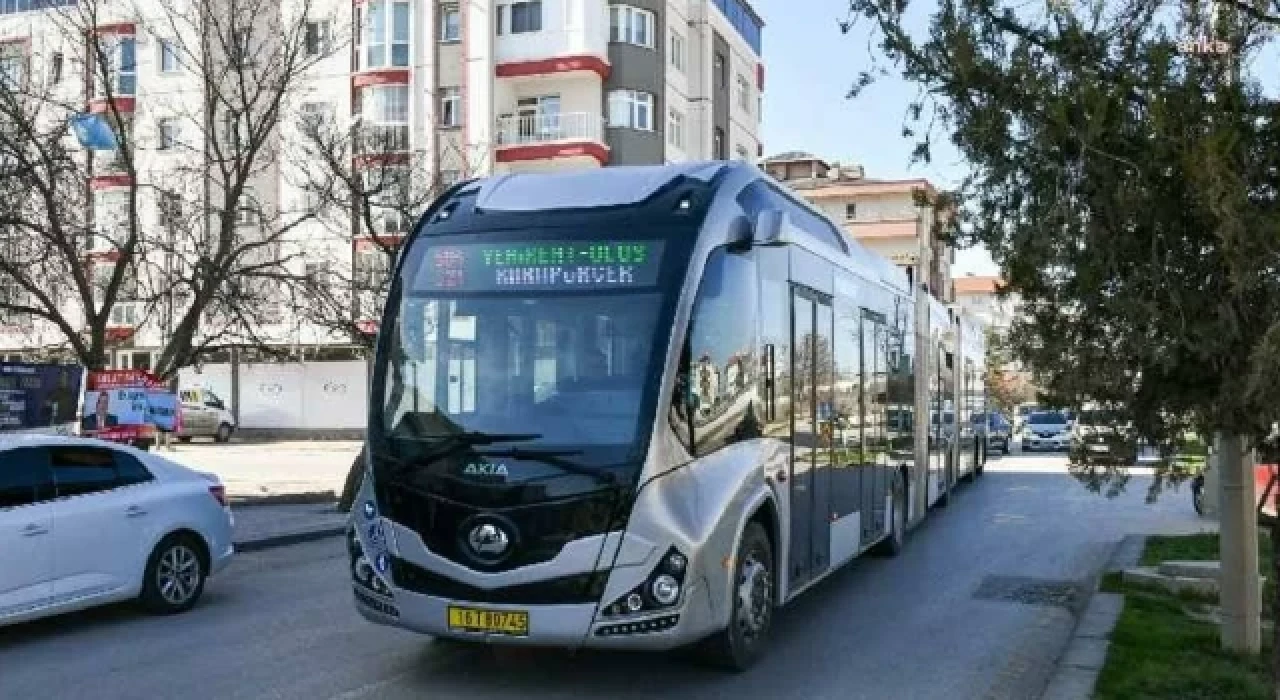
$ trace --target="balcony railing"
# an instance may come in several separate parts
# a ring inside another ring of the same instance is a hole
[[[526,115],[509,115],[498,118],[498,145],[505,146],[531,145],[564,141],[587,141],[603,143],[604,120],[601,115],[581,112]]]
[[[360,127],[357,134],[356,153],[360,155],[373,155],[393,153],[404,153],[409,151],[409,124],[376,125],[367,124]]]

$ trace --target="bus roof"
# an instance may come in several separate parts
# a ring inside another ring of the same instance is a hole
[[[679,176],[709,181],[728,165],[722,161],[696,161],[659,166],[615,166],[597,169],[543,173],[515,173],[495,176],[476,181],[474,185],[478,190],[476,205],[477,209],[495,211],[532,211],[548,209],[584,209],[635,204],[643,201]]]

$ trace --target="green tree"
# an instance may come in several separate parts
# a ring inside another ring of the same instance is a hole
[[[1090,400],[1120,407],[1120,417],[1164,456],[1148,498],[1189,475],[1171,455],[1187,429],[1224,436],[1231,445],[1257,446],[1280,416],[1280,163],[1280,124],[1277,101],[1259,87],[1260,71],[1276,71],[1274,58],[1259,57],[1280,24],[1280,2],[1265,0],[1211,5],[1198,1],[1132,0],[1105,3],[1065,0],[1043,7],[979,0],[941,0],[924,26],[911,0],[851,0],[845,31],[867,23],[881,57],[920,88],[921,97],[910,109],[903,133],[920,139],[915,156],[928,161],[935,126],[941,124],[972,169],[957,194],[961,207],[949,233],[962,243],[982,243],[992,253],[1010,290],[1020,295],[1022,311],[1009,336],[1015,355],[1029,367],[1048,402],[1071,407]],[[1077,474],[1094,486],[1126,478],[1122,467],[1107,466]],[[860,76],[852,94],[873,83],[876,70]],[[1238,474],[1239,462],[1222,468]]]

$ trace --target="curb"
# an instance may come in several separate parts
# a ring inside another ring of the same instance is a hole
[[[1088,598],[1083,603],[1083,611],[1079,614],[1067,648],[1057,662],[1049,683],[1041,696],[1041,700],[1086,700],[1092,696],[1099,675],[1105,663],[1109,646],[1109,638],[1123,609],[1125,597],[1121,594],[1099,592],[1098,587],[1103,574],[1121,570],[1136,565],[1142,554],[1146,539],[1146,535],[1128,535],[1115,545],[1107,563],[1090,581]]]
[[[325,491],[278,494],[259,496],[242,496],[230,495],[229,500],[230,505],[234,508],[254,507],[272,505],[317,505],[338,504],[338,495],[332,490]]]
[[[348,525],[340,525],[299,532],[293,532],[233,542],[236,553],[245,553],[254,552],[337,537],[341,536],[347,531]]]

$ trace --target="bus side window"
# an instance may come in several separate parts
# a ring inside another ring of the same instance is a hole
[[[672,410],[673,429],[682,436],[691,434],[692,454],[697,457],[709,454],[728,444],[761,436],[764,417],[756,390],[760,365],[756,352],[756,264],[752,253],[733,253],[720,247],[711,253],[703,272],[686,336],[684,355],[676,382]],[[691,430],[683,434],[686,417]],[[683,406],[673,405],[683,400]]]

